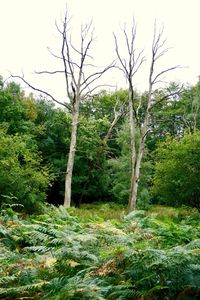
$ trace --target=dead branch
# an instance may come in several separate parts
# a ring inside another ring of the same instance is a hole
[[[164,47],[166,43],[167,39],[162,39],[164,30],[164,27],[162,27],[160,31],[157,34],[157,30],[156,21],[154,24],[154,30],[152,46],[152,56],[150,69],[149,78],[149,85],[151,88],[151,90],[156,83],[160,82],[159,78],[163,75],[169,72],[177,69],[182,67],[179,65],[174,66],[163,70],[158,73],[154,76],[154,70],[155,64],[159,58],[160,58],[168,52],[170,48],[166,48]]]
[[[158,78],[164,74],[173,70],[175,70],[179,68],[181,68],[181,66],[180,65],[176,65],[178,66],[171,67],[164,70],[163,70],[156,75],[155,76],[152,80],[152,84],[155,84],[159,82],[159,80],[157,80]]]
[[[127,103],[126,102],[126,101],[123,102],[117,110],[118,105],[119,107],[120,102],[119,97],[116,96],[116,102],[114,108],[114,117],[108,130],[106,135],[105,136],[103,140],[106,145],[111,136],[113,129],[118,122],[121,117],[125,114],[125,107]]]
[[[69,105],[65,103],[58,100],[54,97],[48,92],[41,89],[35,87],[27,81],[21,76],[15,75],[11,75],[12,78],[16,78],[22,80],[26,85],[32,89],[37,92],[39,92],[47,96],[53,101],[60,105],[64,106],[65,108],[69,109]]]
[[[62,60],[64,58],[62,56],[56,55],[48,46],[47,49],[51,55],[57,59],[58,59]]]
[[[84,76],[84,78],[80,85],[81,87],[81,93],[82,93],[90,86],[101,77],[102,77],[102,75],[112,68],[114,67],[114,62],[113,62],[108,66],[106,67],[102,70],[98,72],[93,73],[89,75],[85,78]],[[109,85],[104,85],[107,86]]]
[[[156,106],[164,101],[169,99],[174,96],[179,95],[181,95],[179,94],[183,91],[184,85],[181,85],[179,89],[178,90],[171,93],[169,93],[161,98],[160,100],[155,102],[155,103],[151,105],[150,110]]]
[[[95,87],[91,88],[88,87],[88,93],[87,91],[84,95],[81,91],[82,97],[80,97],[84,100],[88,98],[91,98],[94,91],[99,88],[103,88],[107,87],[111,88],[115,88],[116,86],[108,84],[98,84],[100,85],[95,85]]]
[[[50,71],[45,70],[43,71],[34,71],[34,73],[38,75],[45,74],[51,75],[56,74],[63,74],[66,72],[64,70],[60,70]]]
[[[122,66],[118,68],[121,69],[123,72],[126,78],[128,78],[129,74],[128,69],[127,71],[126,60],[122,58],[119,52],[119,48],[117,38],[114,32],[113,34],[115,42],[115,50],[118,58],[121,65]]]

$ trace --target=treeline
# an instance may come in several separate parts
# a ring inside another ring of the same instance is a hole
[[[0,205],[11,204],[23,205],[25,211],[31,213],[37,211],[45,201],[54,204],[63,204],[64,194],[64,184],[67,158],[69,151],[71,127],[71,118],[70,107],[65,109],[56,106],[50,101],[44,98],[37,99],[32,95],[26,96],[24,92],[19,85],[13,82],[4,83],[1,77],[0,85]],[[173,93],[177,88],[178,84],[172,83],[164,89],[158,90],[154,94],[154,105],[150,113],[150,124],[146,140],[146,147],[142,163],[137,204],[139,208],[146,209],[150,203],[160,203],[172,205],[187,205],[199,208],[200,186],[200,81],[196,85],[183,87],[179,94]],[[128,123],[128,93],[125,89],[114,92],[103,91],[91,99],[85,99],[80,104],[80,117],[78,127],[77,146],[73,173],[72,190],[72,201],[75,206],[79,206],[83,203],[100,201],[121,203],[127,205],[130,186],[131,167],[130,146],[130,131]],[[139,103],[141,98],[143,103],[138,114],[137,128],[144,122],[145,100],[148,94],[135,91],[134,95],[135,101]],[[165,97],[170,92],[171,97]],[[116,112],[118,117],[115,123]]]

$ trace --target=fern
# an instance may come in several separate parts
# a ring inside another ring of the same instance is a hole
[[[155,214],[148,214],[142,211],[132,213],[120,221],[102,221],[101,217],[95,221],[82,222],[81,217],[71,216],[64,207],[55,208],[51,207],[46,210],[44,215],[34,216],[24,219],[18,214],[9,217],[4,214],[0,218],[0,299],[20,299],[26,298],[53,300],[84,299],[115,300],[119,299],[136,300],[140,298],[164,299],[164,296],[175,300],[178,294],[187,293],[195,299],[200,283],[200,241],[198,228],[197,215],[181,219],[173,209],[173,218],[160,218]]]

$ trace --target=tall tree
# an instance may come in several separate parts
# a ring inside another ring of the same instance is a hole
[[[123,73],[128,83],[129,113],[130,137],[131,159],[131,179],[129,199],[128,206],[130,211],[135,209],[136,205],[141,164],[144,153],[145,142],[149,129],[150,112],[154,104],[154,85],[160,81],[162,76],[166,73],[177,68],[178,66],[165,69],[157,73],[155,71],[155,66],[157,62],[169,49],[164,47],[166,40],[163,40],[163,30],[157,32],[156,23],[154,29],[154,33],[151,51],[151,58],[148,82],[148,90],[145,99],[145,108],[142,122],[139,122],[139,116],[143,100],[142,96],[138,102],[134,96],[133,80],[135,75],[144,61],[143,50],[136,54],[135,40],[136,38],[136,27],[134,19],[129,36],[125,27],[123,33],[125,40],[126,49],[128,55],[124,58],[119,51],[119,44],[116,35],[114,34],[116,52],[119,62],[119,68]],[[136,146],[136,128],[139,128],[139,142]]]
[[[94,30],[92,22],[81,27],[80,36],[80,45],[78,48],[72,41],[69,25],[71,19],[66,10],[61,28],[56,24],[57,29],[61,37],[61,52],[59,56],[51,52],[52,55],[57,58],[62,60],[63,66],[63,70],[46,71],[36,72],[39,74],[50,74],[50,75],[59,73],[63,74],[65,78],[66,90],[67,95],[70,102],[70,105],[58,100],[49,93],[33,86],[22,77],[20,76],[11,76],[15,78],[19,78],[34,90],[44,94],[57,103],[65,106],[70,111],[72,116],[71,129],[71,137],[65,181],[65,188],[64,207],[70,207],[71,201],[71,195],[72,177],[74,162],[77,140],[77,133],[79,117],[79,109],[81,100],[89,98],[94,90],[105,85],[97,85],[96,82],[101,76],[113,66],[112,63],[103,69],[97,71],[96,66],[91,63],[92,57],[89,53],[91,46],[94,41]]]
[[[134,94],[133,84],[133,80],[135,75],[144,61],[144,57],[142,55],[143,51],[139,52],[136,56],[135,42],[136,36],[136,28],[135,21],[133,18],[133,23],[131,29],[130,38],[125,27],[124,26],[123,33],[126,45],[127,57],[125,58],[120,54],[118,42],[116,35],[114,33],[115,44],[115,48],[116,52],[119,62],[120,67],[119,68],[123,73],[128,83],[128,90],[129,112],[130,139],[131,163],[131,184],[129,202],[129,209],[132,209],[132,204],[130,203],[132,196],[134,186],[133,186],[135,174],[136,152],[136,114]]]

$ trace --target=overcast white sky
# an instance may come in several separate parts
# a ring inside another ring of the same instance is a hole
[[[95,34],[97,38],[92,50],[94,52],[96,59],[95,63],[99,66],[111,61],[115,57],[112,32],[120,33],[120,28],[125,22],[129,24],[133,16],[134,16],[138,24],[138,48],[144,48],[147,59],[150,52],[150,42],[152,38],[154,20],[157,19],[159,24],[164,24],[165,28],[165,35],[168,40],[167,45],[174,48],[160,62],[160,67],[165,66],[183,65],[188,67],[170,74],[169,80],[178,80],[182,82],[196,83],[200,73],[200,42],[199,38],[200,24],[200,0],[98,0],[0,0],[0,74],[6,78],[11,71],[14,74],[21,74],[22,70],[28,80],[42,88],[55,93],[55,97],[64,98],[64,91],[63,80],[58,78],[44,79],[31,75],[34,70],[49,69],[58,69],[58,62],[52,57],[48,53],[47,47],[56,50],[60,49],[60,41],[55,26],[55,20],[60,20],[67,4],[71,15],[73,16],[72,29],[75,37],[81,23],[86,23],[92,19],[95,26]],[[147,65],[141,70],[136,79],[136,86],[140,91],[146,87],[147,79]],[[110,73],[109,77],[110,83],[117,84],[118,87],[125,87],[125,82],[121,73]]]

